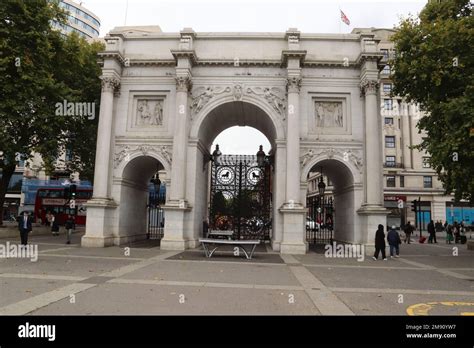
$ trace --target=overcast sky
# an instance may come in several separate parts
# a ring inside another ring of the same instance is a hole
[[[427,1],[390,0],[386,1],[362,1],[352,0],[340,1],[318,0],[153,0],[85,0],[81,4],[100,17],[101,24],[100,33],[102,37],[114,27],[126,25],[159,25],[164,32],[178,32],[185,27],[192,27],[196,32],[215,31],[231,31],[284,32],[292,26],[303,32],[320,33],[349,33],[355,27],[374,27],[393,28],[401,19],[409,14],[417,15]],[[216,138],[215,143],[219,143],[222,153],[256,154],[259,145],[263,143],[266,153],[270,148],[268,140],[258,131],[243,127],[233,127],[223,132]],[[341,22],[339,8],[343,11],[350,21],[350,26]]]

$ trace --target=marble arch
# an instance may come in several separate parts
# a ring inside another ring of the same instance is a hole
[[[305,223],[306,211],[304,193],[308,172],[316,165],[323,164],[331,174],[342,178],[335,193],[344,204],[337,209],[344,215],[336,233],[345,242],[371,244],[376,226],[385,221],[382,190],[382,145],[380,135],[381,121],[377,98],[381,55],[374,34],[325,34],[303,33],[293,28],[281,33],[197,33],[188,27],[177,33],[165,33],[157,26],[142,27],[116,27],[105,37],[106,48],[100,55],[103,62],[102,87],[93,197],[88,203],[86,233],[82,239],[82,246],[99,247],[122,244],[143,235],[140,213],[126,214],[128,207],[136,207],[144,196],[143,184],[152,171],[162,169],[166,178],[167,194],[165,229],[160,248],[178,250],[196,247],[202,232],[202,221],[205,209],[206,170],[210,144],[217,131],[232,125],[250,125],[264,132],[272,144],[276,167],[272,248],[282,253],[297,254],[307,253],[308,247],[305,238]]]

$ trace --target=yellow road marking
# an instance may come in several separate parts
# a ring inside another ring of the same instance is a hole
[[[460,307],[467,306],[474,306],[474,303],[469,302],[447,301],[440,302],[435,302],[421,303],[409,306],[406,311],[408,315],[412,316],[421,315],[419,316],[425,315],[429,315],[429,311],[435,307],[442,306],[454,307],[456,306]],[[460,315],[470,316],[474,316],[474,312],[461,312]]]

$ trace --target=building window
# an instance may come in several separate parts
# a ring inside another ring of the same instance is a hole
[[[389,167],[395,167],[396,163],[395,156],[386,156],[386,166]]]
[[[23,178],[23,174],[21,173],[14,173],[11,178],[7,188],[7,193],[20,193],[21,191]],[[0,177],[1,179],[1,175],[0,173]]]
[[[383,55],[383,58],[388,59],[389,57],[389,50],[387,49],[382,49],[380,50]]]
[[[382,71],[382,74],[386,74],[389,75],[391,73],[391,69],[389,65],[385,65],[385,66]]]
[[[430,162],[429,164],[430,157],[423,157],[422,167],[425,168],[430,168]]]
[[[392,89],[392,84],[388,83],[384,83],[383,86],[383,92],[386,93],[390,93]]]
[[[394,119],[393,118],[385,117],[384,121],[385,125],[393,125],[394,121]]]
[[[385,136],[385,147],[388,148],[395,148],[395,136]]]
[[[386,179],[386,186],[389,187],[393,187],[397,186],[395,184],[395,176],[387,176]]]
[[[384,109],[387,110],[392,110],[393,106],[392,101],[391,99],[384,99]]]
[[[401,176],[399,177],[400,181],[400,187],[404,187],[405,186],[404,183],[404,176]]]
[[[423,182],[424,188],[432,188],[432,177],[430,176],[424,176],[423,178]]]

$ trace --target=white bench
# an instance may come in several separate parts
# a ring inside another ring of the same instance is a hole
[[[230,240],[220,239],[202,238],[198,240],[203,246],[206,256],[210,259],[219,246],[224,245],[234,245],[242,250],[245,255],[247,259],[251,259],[253,255],[257,245],[260,244],[260,240]],[[249,252],[244,248],[245,244],[251,246],[251,248]],[[211,250],[207,247],[212,244],[215,248]]]
[[[232,239],[231,238],[234,233],[233,231],[229,230],[210,230],[208,233],[208,237],[212,236],[221,237],[227,237],[228,239]]]

